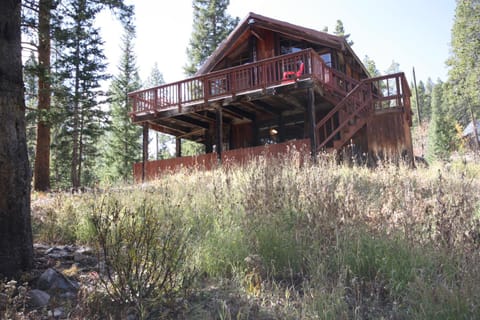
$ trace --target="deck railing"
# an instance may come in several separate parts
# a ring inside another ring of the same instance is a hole
[[[358,82],[327,66],[320,56],[312,48],[301,51],[238,66],[218,71],[172,83],[166,84],[152,88],[136,91],[128,94],[133,102],[133,114],[156,112],[176,108],[181,112],[182,107],[193,104],[200,104],[227,97],[232,97],[239,94],[288,83],[299,79],[314,78],[321,82],[330,90],[343,96],[353,88]],[[303,62],[303,71],[301,75],[296,74]],[[293,78],[289,75],[293,73]]]
[[[344,128],[355,123],[355,118],[360,118],[366,122],[373,112],[379,112],[402,109],[406,115],[411,126],[410,89],[404,73],[393,74],[363,80],[354,87],[331,111],[316,124],[318,144],[319,149],[323,148],[334,140],[340,140],[344,142],[341,132]]]

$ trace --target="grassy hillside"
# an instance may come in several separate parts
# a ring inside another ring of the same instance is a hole
[[[76,195],[58,194],[40,197],[35,202],[34,230],[37,242],[84,243],[94,246],[107,262],[106,269],[116,275],[96,288],[77,313],[89,318],[101,318],[133,311],[143,318],[220,319],[474,319],[480,312],[480,166],[459,164],[442,167],[411,169],[389,165],[375,169],[339,166],[326,162],[315,165],[298,165],[298,159],[291,158],[271,167],[265,160],[259,160],[245,168],[222,168],[212,171],[186,170],[143,185],[125,186]]]

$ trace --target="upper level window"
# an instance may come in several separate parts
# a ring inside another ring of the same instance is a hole
[[[280,38],[280,53],[281,55],[285,54],[294,53],[302,50],[306,48],[304,43],[302,43],[302,42],[284,38]]]

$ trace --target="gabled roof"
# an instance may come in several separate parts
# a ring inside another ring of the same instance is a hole
[[[249,31],[251,26],[274,31],[284,34],[291,37],[329,47],[338,50],[350,52],[355,59],[362,67],[366,72],[366,69],[361,61],[356,55],[348,44],[344,37],[338,36],[308,28],[256,14],[251,12],[243,19],[224,41],[222,41],[218,47],[204,63],[196,73],[198,75],[207,73],[214,69],[215,65],[220,62],[227,52],[245,32]]]

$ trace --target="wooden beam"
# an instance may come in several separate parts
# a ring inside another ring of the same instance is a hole
[[[280,143],[285,141],[285,128],[284,117],[282,113],[279,116],[278,123],[279,121],[279,141]]]
[[[254,119],[253,120],[252,126],[253,128],[253,146],[256,146],[260,144],[259,141],[259,126],[256,118]]]
[[[205,132],[205,147],[206,153],[212,153],[213,151],[213,138],[215,130],[214,125],[215,124],[210,124],[210,125],[209,129]]]
[[[182,156],[182,151],[181,138],[177,138],[176,141],[176,157],[178,158]]]
[[[256,100],[257,101],[243,102],[254,109],[262,111],[268,113],[276,115],[280,114],[282,111],[283,110],[278,110],[274,108],[264,101]]]
[[[255,114],[241,109],[241,108],[231,105],[227,105],[229,106],[224,106],[224,109],[227,110],[231,111],[231,112],[236,114],[240,117],[238,118],[246,118],[252,120],[255,116]]]
[[[204,133],[205,129],[202,128],[202,129],[197,130],[189,132],[189,133],[184,134],[180,136],[177,136],[177,140],[179,138],[184,138],[194,135],[202,135]]]
[[[284,126],[289,126],[296,123],[304,123],[305,121],[305,113],[296,113],[294,114],[287,115],[283,114],[282,117],[282,121]],[[277,117],[273,117],[269,119],[261,121],[258,121],[257,124],[262,128],[268,127],[277,126],[279,122],[279,116]]]
[[[196,112],[192,112],[194,113],[190,113],[189,116],[202,120],[208,122],[211,126],[211,124],[215,123],[215,119],[212,119],[212,118],[205,115],[200,114]]]
[[[308,135],[310,139],[312,161],[316,164],[317,154],[316,150],[317,146],[316,123],[315,110],[315,96],[313,87],[312,88],[307,89],[307,107],[308,131]]]
[[[206,123],[194,118],[192,118],[186,115],[179,115],[172,118],[175,119],[185,123],[199,127],[206,129],[208,129],[209,125],[210,124]]]
[[[223,139],[223,122],[222,107],[218,107],[216,111],[216,120],[217,140],[216,138],[217,152],[218,161],[220,164],[222,159]]]
[[[146,163],[148,160],[148,140],[149,125],[148,123],[144,123],[143,126],[143,144],[142,163],[142,184],[145,180],[146,176]]]
[[[282,94],[276,96],[286,102],[286,104],[291,105],[296,109],[305,110],[305,106],[299,100],[299,99],[292,95]]]
[[[186,133],[187,132],[183,131],[156,123],[148,122],[145,123],[149,123],[150,128],[157,131],[175,136],[181,135]]]

